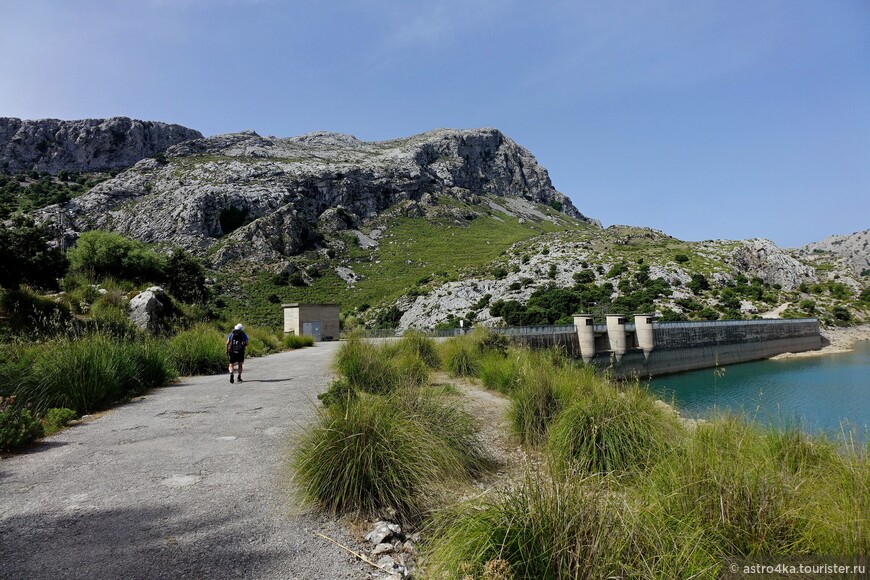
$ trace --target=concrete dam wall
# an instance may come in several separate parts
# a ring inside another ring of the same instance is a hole
[[[687,322],[655,322],[651,315],[636,315],[634,324],[630,324],[624,315],[608,315],[606,324],[593,324],[591,315],[577,315],[574,326],[552,327],[532,327],[524,329],[504,329],[502,333],[533,348],[562,347],[569,356],[581,358],[588,363],[611,370],[618,377],[647,377],[763,359],[787,352],[800,352],[822,348],[818,319]]]

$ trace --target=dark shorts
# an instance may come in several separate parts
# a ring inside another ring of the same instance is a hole
[[[231,363],[243,363],[245,359],[245,355],[244,351],[237,353],[228,353],[229,361]]]

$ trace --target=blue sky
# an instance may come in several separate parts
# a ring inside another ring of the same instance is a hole
[[[209,135],[251,129],[265,135],[290,136],[316,130],[339,131],[370,141],[405,136],[438,127],[496,127],[535,154],[559,190],[570,196],[580,211],[605,223],[651,226],[683,239],[768,237],[783,246],[798,246],[833,234],[870,229],[870,0],[697,0],[455,1],[361,0],[355,1],[191,0],[0,0],[0,116],[72,119],[121,115],[183,124]]]

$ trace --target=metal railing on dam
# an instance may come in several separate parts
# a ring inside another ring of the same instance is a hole
[[[607,315],[607,324],[594,324],[590,315],[576,315],[574,325],[543,325],[508,327],[491,327],[491,331],[531,348],[561,348],[568,355],[598,366],[610,368],[617,375],[651,376],[766,358],[787,352],[800,352],[822,348],[818,319],[771,319],[685,322],[657,322],[652,315],[637,315],[633,324],[623,315]],[[469,329],[448,329],[441,331],[423,333],[431,336],[453,336],[466,333]],[[389,330],[369,334],[369,336],[399,336],[400,332]]]
[[[742,320],[695,322],[662,322],[653,324],[653,336],[656,349],[696,347],[702,345],[724,344],[754,342],[819,335],[819,328],[817,319],[791,319],[785,320],[764,319],[760,320]]]

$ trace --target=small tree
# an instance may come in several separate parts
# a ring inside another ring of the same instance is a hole
[[[594,272],[588,269],[583,269],[573,274],[573,278],[576,284],[582,284],[591,283],[595,281],[595,276]]]
[[[9,288],[16,288],[21,284],[28,284],[43,288],[57,288],[57,279],[62,278],[69,266],[67,259],[58,248],[49,246],[49,235],[45,228],[37,225],[29,218],[19,217],[14,219],[11,228],[0,228],[0,245],[5,255],[4,264],[0,271],[0,287]]]
[[[393,328],[397,325],[403,314],[403,313],[397,306],[393,305],[380,311],[377,315],[375,321],[376,328]]]
[[[836,319],[842,321],[846,322],[850,321],[852,317],[850,311],[846,308],[842,306],[837,306],[833,308],[832,313]]]
[[[703,274],[693,274],[691,277],[691,281],[689,282],[688,287],[694,294],[698,294],[705,290],[709,290],[710,288],[709,282]]]
[[[98,279],[111,276],[124,279],[145,281],[146,280],[156,281],[164,279],[165,260],[141,243],[113,232],[94,230],[82,234],[69,252],[69,258],[73,269],[94,279]]]
[[[182,249],[175,249],[166,262],[164,277],[169,292],[181,301],[189,303],[200,303],[206,300],[208,293],[205,283],[206,277],[204,268],[198,260]]]

